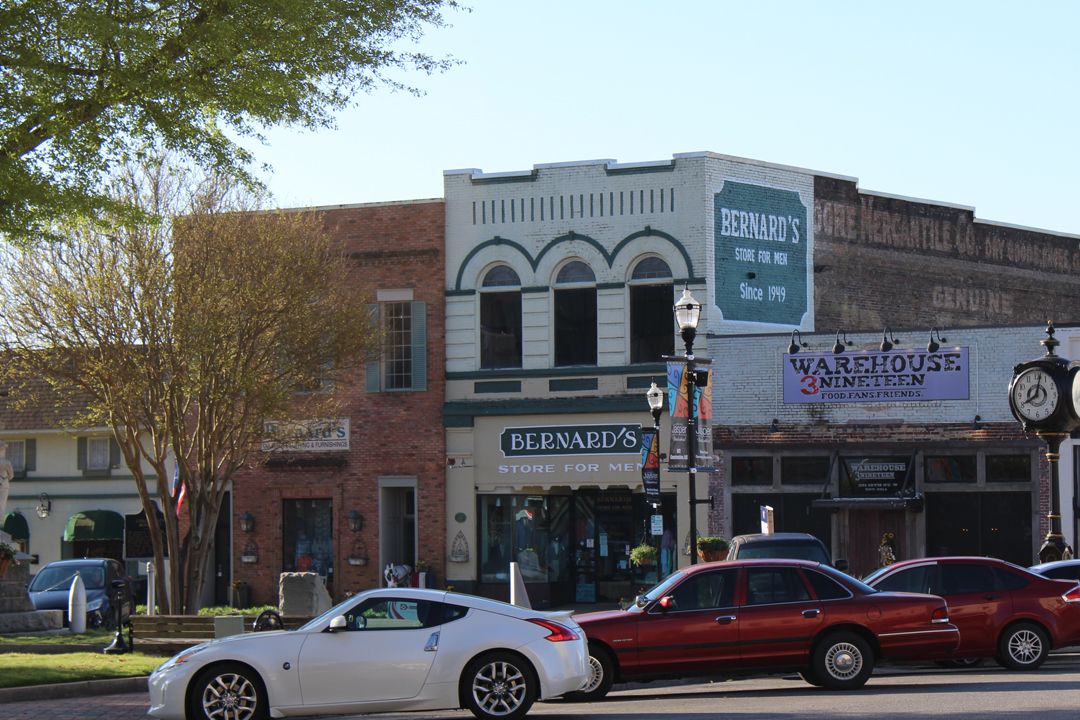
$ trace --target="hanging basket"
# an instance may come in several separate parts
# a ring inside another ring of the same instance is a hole
[[[368,565],[369,558],[365,556],[351,556],[347,558],[348,564],[352,566],[358,566],[362,567]]]

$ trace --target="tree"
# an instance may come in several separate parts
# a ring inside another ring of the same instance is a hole
[[[258,137],[259,127],[285,124],[313,128],[331,125],[333,112],[347,105],[356,92],[380,85],[406,88],[386,73],[411,69],[429,73],[447,67],[450,61],[398,49],[403,41],[417,41],[426,27],[443,27],[441,8],[457,6],[455,0],[73,0],[8,0],[0,5],[0,235],[12,238],[57,237],[55,218],[134,210],[103,190],[100,181],[140,147],[166,147],[190,157],[204,168],[224,169],[250,182],[246,168],[252,156],[227,136]]]
[[[72,427],[109,426],[133,475],[147,517],[155,517],[154,500],[165,514],[165,536],[150,522],[156,567],[165,568],[157,597],[174,599],[172,612],[197,610],[223,498],[237,469],[261,457],[265,421],[328,417],[334,409],[333,383],[352,377],[376,340],[365,300],[356,288],[354,261],[326,235],[321,218],[314,213],[262,211],[249,195],[222,177],[203,177],[157,160],[128,170],[113,187],[114,197],[162,220],[152,224],[84,224],[70,228],[64,243],[0,248],[0,332],[11,377],[24,382],[11,401],[33,403],[54,396],[56,409],[82,407]],[[179,524],[169,481],[173,466],[186,489],[185,522]],[[44,380],[49,394],[32,395],[29,390]],[[144,466],[158,476],[153,494]]]

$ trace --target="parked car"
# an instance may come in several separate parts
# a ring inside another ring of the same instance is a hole
[[[1080,586],[1077,582],[1049,579],[999,559],[982,557],[939,557],[900,562],[877,570],[865,579],[866,583],[880,590],[895,591],[930,592],[942,596],[948,602],[951,620],[960,629],[961,641],[955,652],[956,659],[992,658],[1004,667],[1016,670],[1037,669],[1052,648],[1080,643]]]
[[[79,575],[85,588],[88,628],[114,628],[116,621],[114,599],[120,598],[121,624],[127,624],[134,607],[131,582],[119,560],[105,558],[85,558],[50,562],[35,574],[28,587],[30,598],[36,610],[62,610],[64,627],[70,624],[68,613],[70,588],[75,575]]]
[[[1029,568],[1032,572],[1049,578],[1067,580],[1071,580],[1080,582],[1080,559],[1073,559],[1050,562],[1036,565]]]
[[[821,540],[815,536],[807,533],[785,532],[787,533],[753,534],[739,535],[733,538],[730,544],[727,559],[787,558],[808,560],[833,566],[842,571],[847,571],[847,560],[839,560],[834,563],[829,551]]]
[[[675,572],[623,610],[574,615],[589,638],[590,682],[571,698],[590,701],[604,697],[616,680],[651,680],[665,677],[798,671],[808,683],[832,689],[851,689],[864,685],[878,660],[915,660],[948,656],[960,640],[956,627],[949,623],[947,604],[937,596],[878,592],[826,564],[797,560],[729,560],[696,565]]]
[[[586,640],[570,612],[539,612],[488,599],[436,590],[405,588],[385,588],[359,593],[295,630],[242,634],[206,643],[177,654],[154,671],[149,680],[150,715],[171,720],[200,719],[258,720],[268,717],[468,708],[478,719],[516,719],[524,717],[535,700],[553,698],[581,688],[588,675]]]

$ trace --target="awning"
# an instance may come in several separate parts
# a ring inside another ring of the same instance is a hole
[[[73,514],[67,522],[63,535],[63,541],[68,542],[79,540],[124,540],[124,521],[122,516],[115,512],[107,510],[89,510]]]
[[[29,540],[29,534],[28,525],[24,516],[19,511],[14,511],[6,514],[3,519],[0,529],[9,534],[13,540]]]

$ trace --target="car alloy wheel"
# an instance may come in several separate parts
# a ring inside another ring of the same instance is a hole
[[[1007,668],[1015,670],[1026,670],[1038,668],[1044,661],[1048,652],[1048,643],[1046,634],[1036,625],[1024,622],[1016,624],[1005,631],[999,643],[999,663]]]
[[[265,694],[259,681],[252,671],[237,664],[228,664],[211,668],[198,677],[194,685],[195,693],[192,699],[195,711],[194,717],[209,720],[261,720],[266,717],[265,709],[266,705]]]
[[[536,682],[533,678],[532,669],[521,659],[508,653],[491,653],[471,662],[463,678],[463,700],[466,707],[480,720],[491,720],[497,718],[504,720],[516,720],[526,715],[536,696]]]

